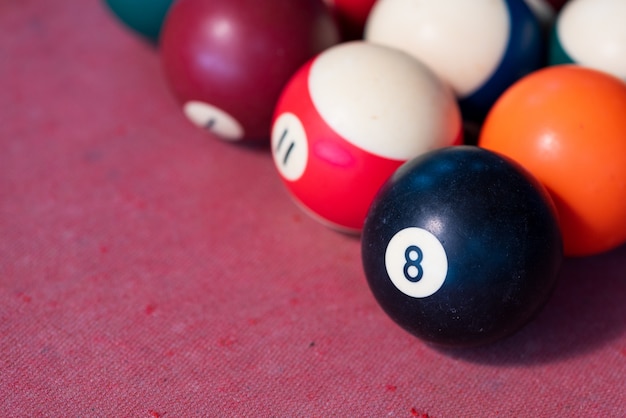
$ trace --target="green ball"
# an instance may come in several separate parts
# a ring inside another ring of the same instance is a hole
[[[131,29],[152,41],[157,43],[162,24],[169,9],[174,0],[105,0],[105,2],[118,19]]]
[[[549,54],[548,61],[550,65],[569,64],[575,63],[574,59],[568,54],[562,45],[558,35],[557,26],[556,24],[552,29],[550,34],[549,47]]]

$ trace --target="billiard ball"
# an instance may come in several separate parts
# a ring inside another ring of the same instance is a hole
[[[376,0],[324,0],[330,6],[338,20],[342,31],[344,40],[353,40],[362,39],[364,26],[368,16]]]
[[[622,0],[572,0],[566,4],[560,13],[550,39],[550,48],[549,63],[554,64],[575,63],[607,72],[626,81],[626,3]]]
[[[160,31],[167,12],[172,4],[173,0],[105,0],[105,2],[117,18],[129,28],[153,42],[158,42]]]
[[[527,4],[534,13],[537,18],[542,26],[544,32],[548,32],[551,28],[554,22],[556,14],[555,8],[551,3],[546,0],[524,0]]]
[[[161,56],[166,77],[175,96],[180,100],[185,114],[191,122],[222,139],[233,141],[269,142],[273,109],[284,85],[297,69],[313,56],[339,41],[339,29],[327,6],[320,0],[265,0],[261,6],[255,0],[178,0],[173,5],[165,20],[160,42]]]
[[[555,17],[555,14],[559,12],[563,6],[567,3],[568,0],[524,0],[540,17],[540,21],[547,17],[551,16]]]
[[[517,161],[536,176],[549,190],[557,207],[565,245],[565,253],[569,256],[583,256],[595,254],[617,247],[626,241],[626,117],[626,84],[617,78],[600,71],[573,65],[560,65],[540,70],[520,80],[506,91],[496,103],[488,115],[479,136],[479,146],[504,154]]]
[[[563,8],[565,4],[567,4],[569,0],[547,0],[554,9],[557,12]]]
[[[380,0],[374,6],[366,22],[365,37],[367,41],[398,48],[411,54],[431,67],[437,74],[451,85],[460,102],[464,117],[468,119],[481,120],[499,95],[510,85],[522,76],[542,66],[544,62],[544,47],[541,24],[525,0],[451,0],[429,1],[401,0]]]
[[[562,243],[554,207],[546,190],[532,175],[510,159],[478,147],[465,145],[434,150],[402,165],[384,185],[372,203],[362,234],[362,260],[366,279],[376,300],[393,321],[412,334],[433,345],[452,347],[466,347],[487,344],[512,334],[530,320],[546,303],[556,283],[563,256]]]
[[[411,158],[432,149],[461,142],[462,136],[461,117],[455,98],[450,89],[423,64],[401,51],[360,41],[352,41],[329,48],[304,65],[287,84],[276,107],[271,139],[271,144],[275,167],[291,195],[301,208],[325,224],[346,232],[359,232],[372,199],[377,190],[399,165]]]

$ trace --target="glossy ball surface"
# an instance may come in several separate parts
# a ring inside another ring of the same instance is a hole
[[[603,72],[572,65],[550,67],[536,72],[519,81],[503,94],[486,118],[479,137],[479,145],[506,155],[517,161],[536,176],[550,192],[557,207],[565,245],[565,253],[570,256],[586,256],[609,250],[626,242],[626,83]]]
[[[117,18],[129,28],[145,37],[155,43],[158,41],[162,25],[166,15],[174,0],[104,0],[107,5]]]
[[[356,40],[362,38],[365,25],[370,12],[376,0],[324,0],[333,11],[339,22],[345,40]]]
[[[451,90],[424,65],[403,52],[359,41],[353,41],[335,46],[323,52],[300,69],[286,86],[276,108],[271,140],[274,162],[278,172],[294,200],[307,212],[325,224],[346,232],[358,232],[362,227],[367,210],[377,190],[399,165],[411,158],[433,149],[459,143],[463,135],[459,109]]]
[[[451,85],[460,101],[465,117],[481,119],[499,95],[510,85],[522,76],[540,67],[543,62],[543,43],[541,26],[538,19],[524,0],[442,0],[438,1],[416,0],[380,0],[375,5],[368,19],[365,30],[365,40],[398,48],[411,54],[431,67],[437,74]]]
[[[545,32],[549,31],[554,23],[556,16],[556,11],[554,7],[551,3],[546,0],[524,0],[527,4],[534,13],[541,25]]]
[[[604,71],[622,79],[626,81],[626,3],[622,0],[572,0],[567,3],[560,13],[554,27],[550,41],[550,64],[574,63]]]
[[[563,8],[565,4],[572,0],[547,0],[547,1],[554,9],[554,10],[558,11]]]
[[[528,172],[507,158],[477,147],[462,146],[433,151],[404,164],[383,187],[375,199],[369,212],[362,235],[362,252],[363,266],[370,289],[385,312],[404,329],[427,342],[437,345],[459,347],[487,344],[511,334],[530,320],[547,301],[556,282],[562,258],[562,243],[555,212],[547,192]]]
[[[166,19],[161,37],[161,56],[167,79],[175,95],[182,103],[184,112],[193,123],[210,131],[220,138],[235,141],[269,141],[273,109],[284,85],[297,69],[313,56],[339,41],[338,27],[326,5],[320,0],[267,0],[260,6],[255,0],[178,0],[173,5]]]

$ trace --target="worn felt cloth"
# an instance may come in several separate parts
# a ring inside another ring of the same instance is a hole
[[[98,0],[1,0],[0,11],[0,416],[118,416],[123,417],[256,416],[536,417],[541,416],[626,417],[626,247],[595,257],[566,261],[554,296],[534,321],[512,337],[488,347],[459,351],[435,350],[397,327],[379,308],[367,286],[361,266],[359,240],[328,229],[302,213],[287,195],[265,147],[244,147],[222,142],[195,128],[184,117],[165,82],[156,49],[121,26]]]

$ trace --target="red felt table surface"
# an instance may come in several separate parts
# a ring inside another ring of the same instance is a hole
[[[428,416],[432,417],[487,416],[626,416],[626,247],[592,258],[567,260],[552,299],[538,317],[518,334],[492,346],[449,353],[433,349],[397,327],[379,308],[368,288],[360,264],[360,240],[331,231],[303,214],[291,201],[274,168],[268,151],[220,142],[189,124],[166,86],[156,50],[120,26],[98,0],[2,0],[0,10],[0,416],[124,416],[149,417],[215,416]]]

